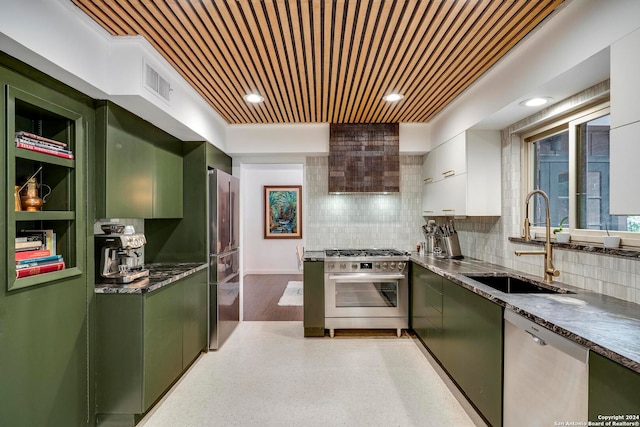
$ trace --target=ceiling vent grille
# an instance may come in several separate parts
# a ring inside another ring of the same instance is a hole
[[[168,102],[170,101],[170,93],[172,90],[170,84],[167,79],[163,77],[153,68],[149,64],[145,64],[145,86],[163,99]]]

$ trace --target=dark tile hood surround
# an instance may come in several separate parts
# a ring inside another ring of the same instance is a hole
[[[399,153],[399,123],[384,123],[382,124],[330,124],[329,170],[329,193],[378,193],[399,192],[400,176]]]

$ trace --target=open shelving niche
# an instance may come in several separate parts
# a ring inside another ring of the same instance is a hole
[[[38,184],[47,184],[51,189],[41,210],[36,212],[14,211],[13,184],[7,193],[7,284],[9,291],[57,281],[82,274],[81,267],[84,263],[85,254],[82,250],[80,223],[84,210],[84,203],[79,203],[82,192],[82,185],[76,165],[77,160],[83,158],[83,147],[84,127],[81,115],[51,102],[14,87],[6,85],[6,112],[7,182],[22,185],[24,179],[34,173],[42,166],[42,170],[38,175],[41,179]],[[62,255],[65,262],[65,269],[16,279],[15,256],[15,236],[22,229],[53,229],[56,234],[56,254]],[[68,159],[15,147],[15,131],[26,131],[67,143],[70,150],[74,152],[74,159]]]

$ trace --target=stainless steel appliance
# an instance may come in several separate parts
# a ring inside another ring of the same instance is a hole
[[[503,425],[507,427],[520,426],[524,424],[532,426],[551,426],[568,421],[587,424],[588,416],[588,350],[581,346],[509,310],[504,311],[504,349],[505,355],[504,364]]]
[[[397,335],[401,336],[401,330],[408,328],[408,280],[406,272],[409,257],[406,253],[391,249],[350,249],[348,250],[325,250],[325,326],[330,332],[330,337],[334,336],[335,329],[385,329],[392,328],[397,330]]]
[[[145,234],[139,233],[132,234],[101,234],[95,235],[96,263],[96,272],[102,280],[112,281],[116,283],[127,284],[149,276],[149,270],[144,268],[141,248],[146,244]]]
[[[225,172],[212,168],[208,172],[209,248],[209,349],[218,350],[238,324],[240,314],[239,299],[239,180]]]

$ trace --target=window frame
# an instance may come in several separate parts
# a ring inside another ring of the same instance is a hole
[[[572,241],[601,244],[603,236],[608,235],[606,230],[575,229],[578,217],[578,184],[577,180],[578,134],[578,126],[596,118],[610,114],[610,103],[609,101],[585,108],[566,116],[552,120],[520,134],[522,153],[522,180],[523,184],[521,198],[521,210],[522,218],[525,218],[524,205],[527,194],[534,189],[535,173],[533,164],[535,156],[533,142],[568,130],[569,148],[569,220],[565,230],[570,232]],[[621,245],[629,247],[640,248],[640,232],[614,231],[609,230],[609,234],[621,237]],[[531,230],[535,231],[536,236],[545,236],[545,226],[532,226]]]

